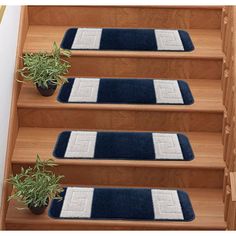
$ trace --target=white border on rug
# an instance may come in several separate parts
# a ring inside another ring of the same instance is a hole
[[[180,51],[184,51],[184,49],[182,41],[179,34],[178,30],[163,30],[155,29],[155,34],[157,45],[157,49],[159,50]]]
[[[71,102],[97,102],[98,92],[100,81],[100,79],[90,78],[75,78],[74,81],[68,101]]]
[[[67,189],[62,208],[60,215],[61,218],[91,218],[92,203],[93,199],[94,188],[84,188],[72,187],[68,187]]]
[[[167,190],[153,189],[151,190],[153,203],[154,213],[154,218],[156,219],[160,219],[165,220],[163,219],[174,220],[184,220],[184,218],[182,210],[179,199],[178,194],[176,190]]]
[[[179,86],[178,81],[176,80],[154,80],[154,86],[156,97],[156,101],[157,103],[176,104],[184,104],[184,103],[181,92]]]
[[[87,49],[89,50],[94,49],[98,49],[100,48],[100,44],[102,33],[102,29],[100,28],[78,28],[75,36],[74,39],[73,43],[71,47],[73,49],[82,49],[86,50]]]
[[[158,159],[164,159],[183,160],[184,158],[182,152],[177,134],[158,133],[154,133],[152,134],[153,138],[153,142],[155,151],[155,158]]]
[[[97,132],[76,131],[72,131],[69,139],[65,154],[65,157],[70,158],[76,157],[85,158],[94,158],[95,147],[97,135]]]

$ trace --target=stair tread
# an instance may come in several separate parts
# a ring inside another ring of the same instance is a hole
[[[93,165],[110,166],[114,165],[118,166],[138,166],[143,167],[184,168],[197,168],[222,169],[224,168],[223,155],[223,147],[221,143],[221,133],[195,132],[188,132],[187,135],[192,146],[195,157],[194,161],[149,161],[109,160],[83,160],[79,159],[75,160],[61,159],[55,159],[56,163],[63,165]],[[36,128],[20,127],[12,159],[12,163],[15,164],[34,163],[35,161],[36,150],[43,160],[53,156],[51,155],[59,133],[67,129],[57,128]]]
[[[151,105],[147,104],[143,105],[137,104],[90,104],[62,103],[58,102],[56,98],[58,94],[59,88],[52,97],[41,97],[35,89],[31,84],[23,84],[18,101],[18,108],[54,108],[61,109],[59,108],[68,109],[92,109],[115,110],[119,109],[124,110],[131,110],[154,111],[178,111],[189,112],[193,111],[212,112],[223,112],[222,97],[221,84],[220,80],[200,80],[195,79],[191,80],[185,80],[189,85],[193,95],[195,102],[191,105]]]
[[[99,56],[103,57],[107,56],[116,57],[146,57],[153,58],[151,57],[172,58],[217,58],[215,59],[223,58],[223,53],[221,47],[222,40],[221,42],[220,30],[210,30],[192,29],[187,31],[189,32],[196,50],[189,52],[149,52],[127,51],[91,51],[86,50],[82,51],[76,50],[72,51],[72,56]],[[59,46],[65,32],[70,26],[46,26],[30,25],[28,31],[24,46],[24,53],[30,52],[34,52],[45,51],[50,52],[52,47],[53,42],[56,42]]]
[[[80,229],[84,228],[89,229],[91,228],[96,229],[105,229],[103,228],[116,229],[122,228],[131,229],[190,229],[217,229],[222,230],[226,228],[226,226],[223,215],[222,190],[218,189],[194,189],[189,188],[185,189],[182,189],[188,192],[197,218],[190,222],[179,222],[157,221],[135,221],[113,220],[67,220],[53,219],[48,216],[46,212],[43,215],[35,216],[30,213],[28,209],[22,210],[18,210],[14,207],[22,207],[22,205],[16,202],[11,201],[8,208],[6,219],[6,225],[7,229],[28,229],[26,230],[35,229],[73,229]]]

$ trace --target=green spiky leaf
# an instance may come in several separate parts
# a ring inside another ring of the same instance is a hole
[[[26,205],[31,205],[35,207],[38,207],[46,205],[48,200],[55,198],[57,199],[61,199],[60,194],[63,190],[60,184],[60,180],[65,176],[58,176],[53,173],[52,168],[56,165],[52,159],[45,160],[41,160],[39,155],[37,153],[35,166],[33,168],[29,167],[26,169],[22,167],[20,172],[14,176],[12,175],[7,181],[13,185],[13,192],[11,196],[9,196],[8,200],[15,199],[22,202]]]
[[[26,53],[22,58],[24,67],[18,70],[18,71],[25,81],[30,81],[34,84],[39,86],[48,88],[49,83],[53,84],[60,85],[68,81],[63,77],[68,73],[71,66],[69,62],[62,58],[69,58],[71,55],[70,51],[61,49],[54,41],[52,48],[52,52],[50,53],[45,52],[35,53]],[[23,82],[18,80],[16,81]]]

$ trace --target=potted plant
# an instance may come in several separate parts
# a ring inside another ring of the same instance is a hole
[[[35,85],[42,96],[51,96],[56,90],[57,86],[62,84],[67,81],[63,76],[68,73],[70,66],[69,62],[62,58],[62,56],[69,58],[71,54],[70,51],[59,48],[54,41],[52,52],[50,53],[45,52],[35,53],[26,53],[22,58],[24,67],[18,70],[21,76],[23,77],[24,81],[31,81]],[[17,80],[21,83],[22,81]]]
[[[57,176],[49,169],[54,167],[56,165],[52,159],[47,160],[43,161],[40,158],[37,154],[36,163],[34,167],[30,167],[26,169],[22,168],[20,173],[14,176],[12,175],[7,181],[13,185],[13,192],[11,196],[9,196],[8,200],[14,199],[20,201],[30,209],[33,214],[42,214],[48,206],[50,200],[54,198],[55,199],[60,199],[62,198],[58,195],[64,190],[59,183],[63,176]]]

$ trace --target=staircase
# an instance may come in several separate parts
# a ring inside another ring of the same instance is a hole
[[[34,165],[36,153],[46,159],[52,156],[52,151],[57,137],[60,132],[66,130],[78,130],[155,131],[184,132],[189,137],[195,156],[194,161],[159,161],[151,162],[147,161],[83,160],[55,160],[58,165],[56,172],[66,176],[63,183],[66,186],[99,186],[152,187],[179,188],[188,192],[197,218],[190,222],[141,221],[103,220],[99,221],[85,220],[56,220],[48,217],[46,213],[41,216],[34,216],[26,210],[18,211],[14,206],[19,203],[10,202],[6,218],[6,229],[59,229],[143,229],[222,230],[226,227],[223,215],[222,189],[224,168],[222,138],[222,128],[223,112],[221,82],[223,55],[221,43],[221,7],[161,6],[134,6],[130,7],[112,6],[29,6],[27,12],[27,21],[29,26],[25,40],[23,52],[51,51],[51,47],[54,41],[60,44],[66,29],[70,27],[101,27],[152,28],[169,28],[184,29],[188,31],[194,43],[195,50],[191,52],[148,52],[106,51],[73,51],[70,61],[72,66],[68,76],[130,78],[134,77],[145,78],[183,79],[189,84],[195,100],[194,104],[190,106],[183,106],[173,105],[169,106],[151,105],[68,104],[58,103],[56,99],[58,89],[54,96],[47,98],[38,95],[33,86],[23,84],[17,103],[17,109],[19,128],[15,146],[11,161],[13,172],[17,173],[22,166]]]

